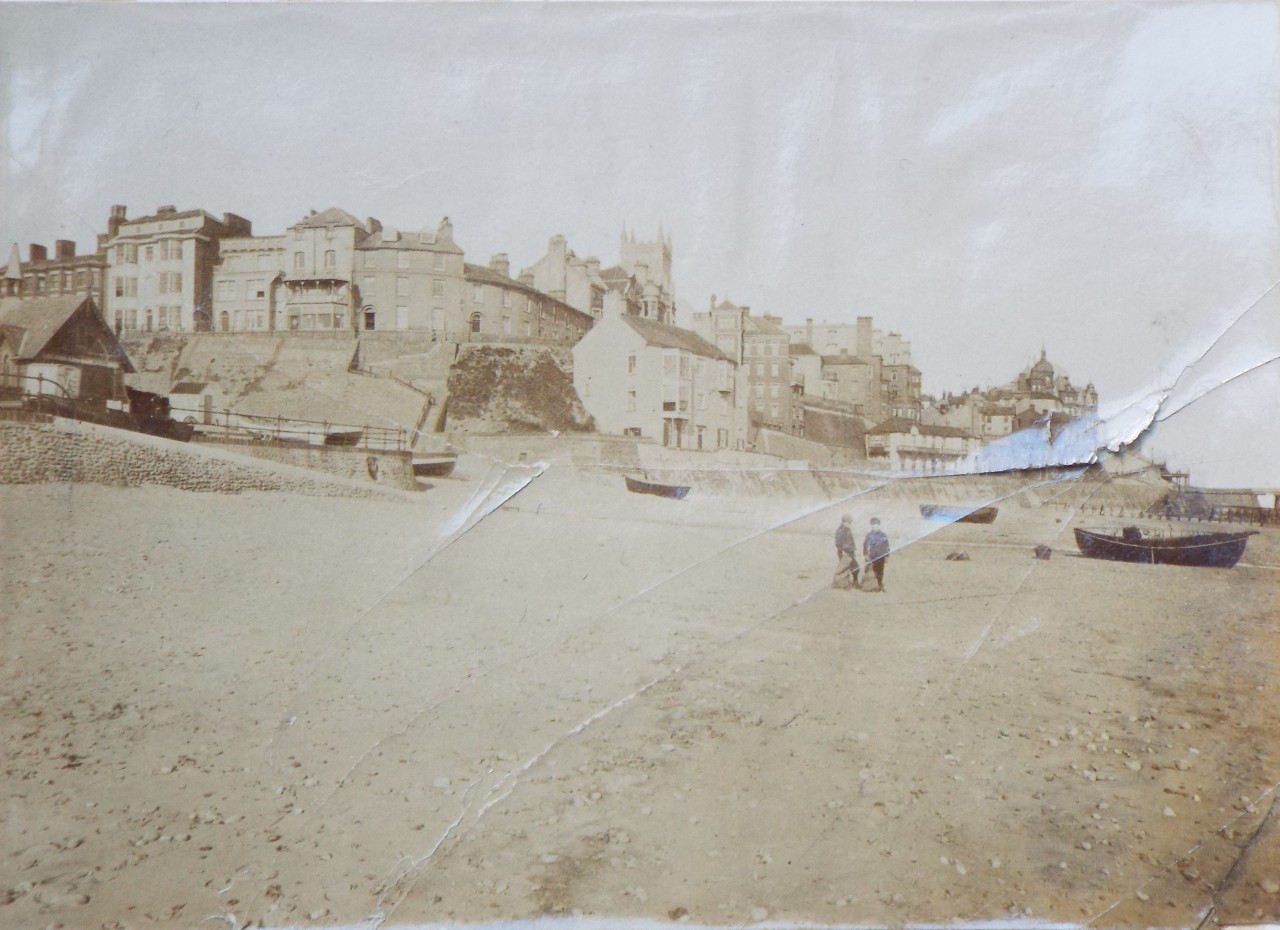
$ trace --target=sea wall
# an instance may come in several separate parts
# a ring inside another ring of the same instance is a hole
[[[407,497],[401,492],[365,481],[364,485],[334,476],[320,474],[290,465],[262,463],[233,453],[75,421],[57,420],[50,424],[0,422],[0,483],[17,484],[60,482],[95,483],[121,486],[162,485],[197,492],[238,493],[245,491],[281,491],[316,496],[368,498]]]
[[[408,491],[415,491],[420,488],[413,475],[411,462],[412,454],[408,452],[382,451],[340,447],[230,439],[203,441],[199,444],[206,448],[219,448],[234,453],[281,464],[322,471],[357,483],[375,483]]]

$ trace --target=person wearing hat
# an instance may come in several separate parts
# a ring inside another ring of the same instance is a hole
[[[883,578],[885,565],[890,551],[889,539],[882,529],[878,518],[872,518],[870,522],[871,528],[864,540],[863,547],[863,553],[868,565],[869,570],[874,574],[877,584],[876,591],[885,591]]]
[[[833,579],[833,587],[845,588],[858,586],[859,564],[856,557],[857,546],[852,527],[853,517],[846,513],[835,533],[835,544],[839,567]]]

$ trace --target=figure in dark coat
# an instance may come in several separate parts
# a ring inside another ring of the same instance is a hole
[[[856,555],[857,545],[852,529],[852,515],[845,515],[835,533],[835,544],[839,567],[833,580],[833,586],[841,588],[857,587],[860,567]]]
[[[872,518],[870,531],[865,538],[863,545],[863,553],[868,563],[868,567],[875,577],[878,591],[885,591],[883,580],[885,567],[890,550],[890,544],[887,536],[880,527],[880,522],[878,518]]]

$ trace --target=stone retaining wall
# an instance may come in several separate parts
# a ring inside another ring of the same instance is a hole
[[[51,425],[0,422],[0,483],[19,484],[58,482],[95,483],[122,486],[163,485],[191,491],[238,493],[244,491],[283,491],[315,496],[368,498],[403,497],[402,492],[369,484],[365,488],[354,482],[317,474],[287,465],[265,465],[227,452],[74,421],[56,421]]]
[[[361,448],[292,444],[232,439],[201,441],[202,446],[222,448],[234,453],[283,464],[322,471],[359,483],[371,483],[375,481],[370,472],[370,458],[376,463],[376,483],[408,491],[420,490],[412,471],[412,454],[408,452],[384,451],[372,451]]]

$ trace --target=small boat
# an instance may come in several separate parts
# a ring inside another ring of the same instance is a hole
[[[1077,544],[1083,556],[1121,562],[1229,568],[1235,565],[1243,555],[1249,536],[1256,535],[1254,531],[1239,533],[1206,533],[1183,536],[1160,537],[1144,535],[1137,526],[1124,527],[1119,536],[1076,528],[1074,532]]]
[[[627,489],[632,492],[655,495],[675,499],[683,499],[690,490],[689,486],[668,485],[645,481],[628,476],[624,476]]]
[[[988,506],[973,508],[965,506],[930,505],[920,505],[919,509],[924,518],[934,520],[982,524],[990,524],[994,522],[999,508]]]
[[[333,446],[353,447],[358,445],[363,435],[363,430],[357,430],[353,431],[338,431],[327,433],[324,438],[324,445]]]
[[[457,453],[441,453],[413,459],[411,464],[414,476],[419,478],[432,477],[448,477],[454,470],[457,459]]]

